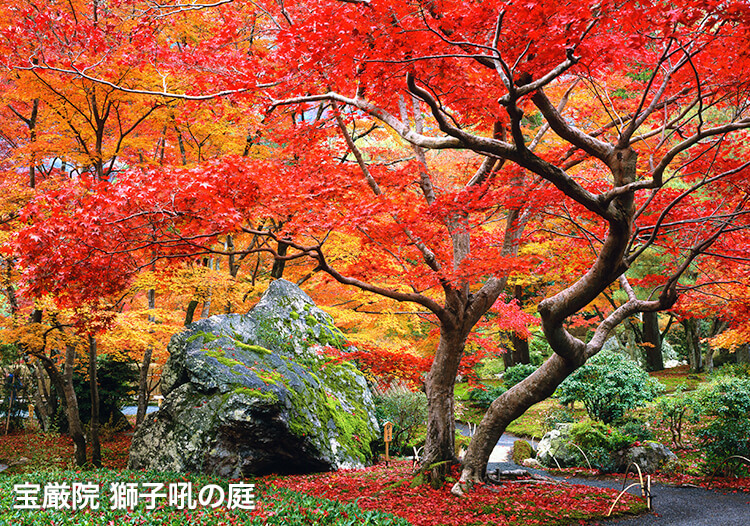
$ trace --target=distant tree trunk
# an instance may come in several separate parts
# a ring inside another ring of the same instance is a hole
[[[714,361],[713,363],[714,349],[708,344],[706,348],[705,359],[705,363],[704,367],[706,372],[711,373],[714,369]]]
[[[736,353],[736,362],[739,364],[750,364],[750,344],[747,343],[737,348]]]
[[[212,297],[213,287],[209,287],[206,294],[201,312],[201,319],[209,318],[210,314],[212,301]],[[218,259],[214,260],[211,257],[207,262],[206,266],[210,269],[212,268],[217,271],[219,270],[219,263]]]
[[[237,259],[238,259],[233,252],[235,248],[233,237],[232,235],[227,235],[225,242],[225,248],[228,253],[228,269],[230,276],[234,279],[236,279],[240,268],[240,264]],[[231,314],[233,311],[233,306],[231,300],[231,294],[229,294],[225,309],[225,314]]]
[[[148,375],[152,357],[153,347],[149,344],[144,353],[143,361],[140,365],[137,408],[136,419],[136,427],[140,426],[145,418],[147,411],[149,395],[148,384]],[[155,289],[149,289],[147,294],[148,302],[148,308],[151,310],[155,309]],[[148,319],[149,323],[154,323],[155,319],[153,315],[149,315]]]
[[[281,279],[285,268],[286,261],[281,259],[276,259],[274,262],[271,273],[271,277],[275,279]],[[282,240],[279,240],[278,245],[277,252],[279,256],[286,256],[289,245]]]
[[[658,312],[642,312],[643,328],[642,339],[646,361],[647,371],[660,371],[664,369],[662,349],[662,341],[658,323]]]
[[[708,337],[712,338],[716,336],[722,332],[727,328],[727,323],[718,318],[714,318],[712,322],[710,327],[710,331]],[[714,349],[709,345],[707,345],[705,363],[706,371],[709,372],[713,371],[714,367]]]
[[[510,337],[512,349],[511,349],[503,355],[504,363],[506,369],[519,364],[530,364],[530,358],[528,340],[520,337],[514,332],[510,332]],[[518,301],[520,306],[523,299],[523,288],[519,285],[514,285],[514,298]]]
[[[82,427],[77,399],[73,386],[72,380],[76,354],[74,345],[66,344],[65,369],[64,369],[62,386],[65,397],[69,433],[74,443],[74,453],[76,464],[82,467],[86,462],[86,442]]]
[[[99,394],[97,372],[97,343],[94,335],[89,335],[89,372],[91,403],[91,417],[89,426],[90,430],[90,439],[92,450],[92,464],[96,467],[101,467],[101,448],[99,434],[99,415],[100,411],[99,404]]]
[[[704,367],[703,363],[703,359],[700,347],[700,340],[696,320],[688,318],[681,322],[685,333],[685,342],[687,349],[689,368],[692,373],[697,373],[703,371]]]
[[[50,426],[50,422],[53,414],[50,404],[49,397],[45,391],[45,386],[44,379],[41,372],[41,368],[33,364],[28,364],[29,369],[31,370],[33,381],[36,387],[32,389],[34,398],[36,415],[43,432],[47,432]]]
[[[184,325],[186,327],[192,323],[194,318],[194,314],[199,302],[196,300],[191,300],[188,305],[185,318]]]

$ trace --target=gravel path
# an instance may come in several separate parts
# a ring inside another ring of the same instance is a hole
[[[654,484],[652,488],[654,513],[630,518],[602,521],[598,523],[602,525],[645,526],[750,526],[750,493],[734,492],[725,490],[715,491],[698,488],[677,487]],[[518,438],[505,433],[498,442],[488,464],[488,471],[520,469],[516,464],[509,461],[509,453],[513,443]],[[552,477],[570,483],[622,490],[622,481],[610,479],[570,478]],[[457,425],[458,429],[468,435],[468,428]],[[633,494],[640,494],[640,487],[630,489]],[[545,472],[523,468],[529,471],[548,476]]]

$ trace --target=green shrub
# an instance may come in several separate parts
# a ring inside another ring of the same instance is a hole
[[[503,381],[506,387],[509,389],[526,378],[535,371],[539,367],[529,364],[520,364],[507,368],[503,376]]]
[[[526,459],[535,457],[535,452],[533,448],[527,441],[523,440],[517,440],[513,443],[512,454],[512,458],[513,462],[519,465],[522,465],[522,462]]]
[[[392,441],[389,447],[389,452],[394,455],[405,455],[413,453],[411,448],[424,440],[423,434],[427,417],[427,399],[425,394],[420,391],[415,392],[402,385],[393,385],[383,392],[375,394],[374,399],[377,419],[382,427],[385,422],[390,422],[394,424]],[[380,450],[384,450],[384,442],[380,440],[373,445]]]
[[[750,363],[727,363],[716,369],[712,372],[711,377],[714,379],[718,379],[726,377],[750,378]]]
[[[636,441],[634,437],[626,435],[617,429],[601,422],[593,421],[585,421],[573,425],[571,429],[571,435],[573,442],[585,450],[600,447],[612,452],[618,451],[626,448]]]
[[[574,412],[569,408],[562,406],[554,406],[544,413],[543,428],[546,430],[550,430],[554,428],[556,424],[563,423],[574,423],[575,419]]]
[[[683,447],[682,436],[683,424],[687,421],[697,421],[697,417],[699,412],[696,408],[696,403],[694,399],[686,393],[684,385],[679,385],[672,395],[663,396],[658,398],[654,408],[656,412],[656,421],[661,425],[667,427],[670,431],[672,439],[672,445],[676,447]]]
[[[593,421],[585,421],[573,425],[571,429],[571,440],[582,449],[591,466],[605,472],[610,472],[617,469],[617,459],[615,453],[631,446],[636,440],[633,436],[627,435],[619,430],[601,422]]]
[[[502,373],[505,368],[503,358],[490,357],[482,360],[481,361],[477,368],[477,373],[480,378],[493,378]]]
[[[557,394],[561,403],[569,404],[575,401],[582,401],[589,415],[593,419],[608,423],[620,421],[628,410],[643,406],[664,390],[664,386],[652,378],[634,362],[621,354],[609,352],[601,352],[590,359],[558,387]]]
[[[469,399],[476,405],[484,409],[487,409],[495,399],[504,393],[507,389],[504,385],[496,386],[491,386],[481,385],[469,391]]]
[[[636,440],[641,442],[650,440],[654,440],[655,437],[653,433],[644,422],[636,419],[628,420],[623,424],[617,428],[619,432]]]
[[[697,433],[704,446],[707,471],[712,472],[718,468],[724,460],[733,455],[750,456],[750,386],[750,379],[727,377],[719,380],[702,389],[697,397],[698,409],[711,418],[707,426]],[[740,475],[749,473],[747,466],[740,463],[726,463],[727,471]]]

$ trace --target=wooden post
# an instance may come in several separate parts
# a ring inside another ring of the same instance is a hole
[[[392,440],[393,423],[389,422],[386,422],[383,427],[383,433],[385,445],[385,455],[386,467],[388,467],[388,463],[390,459],[389,456],[389,445]]]

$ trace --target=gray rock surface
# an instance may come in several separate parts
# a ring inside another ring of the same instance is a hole
[[[246,315],[215,316],[192,324],[187,330],[173,337],[168,347],[170,356],[162,374],[162,393],[165,398],[160,410],[149,415],[133,437],[128,467],[132,469],[201,472],[233,478],[254,474],[314,472],[364,466],[371,458],[370,444],[379,434],[372,396],[364,377],[351,363],[333,361],[323,353],[323,345],[342,347],[347,342],[328,314],[316,307],[310,298],[295,285],[283,279],[272,282],[257,305]]]
[[[620,459],[620,471],[624,472],[632,462],[637,464],[643,472],[650,473],[655,473],[665,464],[670,461],[677,461],[676,455],[664,445],[657,442],[649,441],[637,446],[631,447],[624,451]]]
[[[554,429],[546,433],[537,446],[537,454],[536,459],[543,465],[549,467],[570,467],[577,464],[579,456],[575,447],[571,445],[571,436],[570,432],[572,424],[562,423],[556,425]]]

